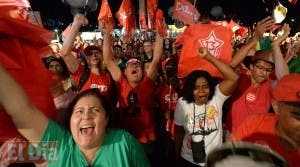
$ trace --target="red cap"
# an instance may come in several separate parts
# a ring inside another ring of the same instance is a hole
[[[275,100],[279,101],[296,102],[300,102],[300,74],[290,74],[285,76],[281,79],[273,90],[273,96]]]
[[[94,45],[91,45],[87,47],[84,49],[84,52],[85,56],[89,56],[90,51],[93,50],[97,50],[102,53],[102,51],[99,47]]]

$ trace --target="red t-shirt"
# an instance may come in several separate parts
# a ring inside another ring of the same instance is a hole
[[[108,100],[109,100],[113,99],[112,90],[113,84],[110,75],[107,71],[106,71],[97,76],[96,74],[92,73],[91,71],[87,80],[80,91],[82,92],[82,91],[93,88],[98,88],[103,96]],[[76,85],[78,85],[81,77],[84,72],[84,66],[80,64],[79,67],[75,73],[71,74],[74,81]]]
[[[178,95],[176,91],[175,91],[171,85],[166,85],[165,81],[164,83],[163,81],[158,87],[156,90],[156,94],[158,98],[158,101],[160,106],[163,111],[167,111],[169,110],[174,111],[178,100]]]
[[[155,101],[154,96],[155,86],[153,81],[148,77],[144,77],[139,85],[134,88],[130,86],[125,76],[123,74],[120,79],[117,83],[119,97],[120,121],[121,128],[123,128],[130,132],[138,141],[142,143],[146,143],[149,141],[156,139],[155,132],[154,108]],[[136,96],[135,113],[129,112],[129,104],[128,99],[130,92],[135,92]]]
[[[267,80],[258,86],[254,88],[251,84],[251,80],[250,79],[247,75],[243,74],[240,77],[239,83],[237,88],[232,96],[232,103],[231,108],[227,116],[226,121],[226,125],[227,129],[234,133],[244,120],[249,116],[253,114],[266,113],[268,113],[269,109],[271,105],[271,80]]]
[[[278,153],[286,159],[289,164],[290,167],[298,167],[300,166],[300,162],[299,160],[300,156],[300,152],[295,152],[297,151],[291,152],[286,152],[281,146],[276,135],[275,131],[275,127],[277,120],[277,115],[268,113],[266,114],[255,114],[247,118],[235,133],[232,134],[231,141],[246,141],[259,144],[266,145]]]

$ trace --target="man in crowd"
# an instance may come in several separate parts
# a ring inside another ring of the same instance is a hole
[[[300,118],[300,74],[291,74],[283,77],[276,86],[273,91],[273,98],[276,100],[275,105],[278,109],[278,113],[274,114],[270,113],[249,116],[232,136],[231,139],[233,141],[237,141],[241,140],[261,144],[266,145],[283,156],[288,162],[291,167],[296,167],[300,166]]]
[[[105,64],[113,79],[116,83],[118,88],[119,112],[120,120],[120,126],[128,131],[135,136],[135,137],[144,147],[145,151],[148,155],[151,162],[151,156],[153,155],[154,143],[152,142],[156,140],[155,129],[154,110],[154,106],[155,81],[157,77],[159,63],[162,55],[163,45],[163,37],[158,34],[156,35],[156,39],[154,49],[153,59],[150,64],[147,72],[145,74],[143,70],[143,65],[141,61],[136,58],[131,58],[127,61],[125,70],[123,75],[121,70],[118,65],[114,61],[114,57],[111,48],[110,32],[112,28],[103,22],[100,21],[99,27],[104,34],[103,56]]]
[[[253,114],[262,113],[266,113],[269,111],[271,104],[271,93],[270,91],[276,82],[284,76],[289,73],[288,67],[282,55],[280,48],[281,43],[288,35],[290,31],[290,27],[286,24],[283,26],[284,34],[272,42],[272,50],[257,51],[250,62],[249,71],[243,72],[240,75],[239,83],[237,88],[232,96],[232,103],[231,108],[227,116],[226,123],[226,128],[232,133],[234,133],[243,121],[249,116]],[[253,38],[235,54],[230,64],[234,68],[238,67],[238,66],[246,57],[248,53],[256,44],[263,36],[264,32],[270,29],[274,23],[274,19],[267,17],[258,23]],[[269,75],[275,70],[276,79],[272,80]]]

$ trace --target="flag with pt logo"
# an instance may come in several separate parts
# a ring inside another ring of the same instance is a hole
[[[182,35],[183,41],[184,41],[182,50],[179,61],[178,68],[178,75],[181,77],[185,77],[194,70],[199,69],[208,71],[212,76],[223,78],[222,74],[218,70],[215,66],[206,60],[199,57],[197,53],[197,49],[201,47],[206,47],[210,53],[218,59],[227,64],[231,61],[232,55],[232,48],[231,44],[232,34],[231,30],[225,27],[209,24],[196,24],[187,28]]]
[[[99,22],[100,20],[105,22],[105,23],[111,27],[114,27],[114,23],[115,25],[112,13],[107,0],[102,0],[102,3],[100,11],[98,17]]]

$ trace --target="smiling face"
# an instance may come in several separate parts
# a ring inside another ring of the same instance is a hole
[[[73,112],[70,119],[70,129],[74,140],[77,145],[82,149],[91,149],[95,148],[100,147],[104,139],[105,135],[105,130],[108,123],[108,118],[106,112],[102,106],[102,105],[98,98],[92,95],[88,95],[83,97],[79,99],[74,107]]]
[[[195,90],[194,88],[193,93],[195,104],[200,105],[205,104],[208,100],[210,94],[210,90],[207,80],[203,77],[201,77],[197,79],[195,85]]]

